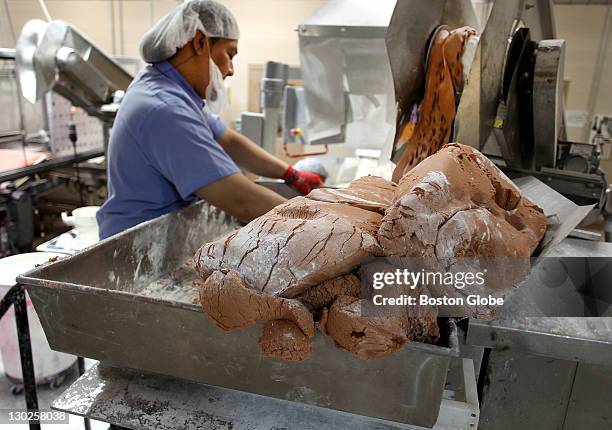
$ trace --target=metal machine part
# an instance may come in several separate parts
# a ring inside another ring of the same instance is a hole
[[[44,139],[39,133],[40,130],[47,129],[44,100],[32,105],[23,101],[17,77],[15,62],[15,49],[0,49],[0,105],[3,106],[3,114],[0,118],[0,144],[11,143],[28,143],[38,141],[44,141]]]
[[[104,123],[97,118],[90,116],[86,111],[80,108],[74,108],[69,100],[57,93],[51,92],[44,95],[50,134],[50,149],[55,158],[69,155],[73,155],[73,145],[69,138],[69,125],[74,123],[78,127],[79,133],[79,138],[76,144],[78,153],[89,151],[104,151],[106,142]]]
[[[285,64],[274,62],[267,62],[265,66],[261,89],[261,107],[263,114],[263,129],[261,146],[267,151],[274,154],[276,140],[279,134],[279,123],[281,115],[281,105],[284,89],[287,83],[289,66]]]
[[[546,233],[536,252],[539,259],[554,251],[557,247],[588,214],[592,209],[594,205],[586,206],[580,206],[563,196],[547,185],[533,177],[522,177],[514,181],[522,194],[534,202],[542,209],[548,220]]]
[[[116,425],[143,428],[155,427],[160,430],[182,430],[186,428],[204,428],[244,430],[267,430],[274,429],[297,430],[311,429],[362,430],[425,430],[420,426],[409,425],[331,410],[310,405],[304,405],[232,390],[131,371],[97,364],[90,369],[59,398],[52,405],[54,409],[89,417]],[[474,380],[474,369],[471,360],[459,360],[462,381],[458,387],[445,391],[440,413],[432,430],[458,430],[475,429],[478,425],[478,402]]]
[[[292,67],[286,64],[275,62],[267,62],[264,67],[264,75],[261,81],[260,100],[260,108],[262,113],[246,112],[241,114],[241,133],[248,137],[269,152],[275,154],[276,148],[275,144],[283,124],[281,124],[281,117],[284,113],[286,109],[286,103],[283,107],[283,100],[285,93],[289,87],[287,87],[288,79],[299,77],[299,68]],[[283,127],[283,140],[286,133]],[[295,104],[290,106],[294,108]]]
[[[519,168],[538,171],[544,168],[555,168],[557,164],[557,155],[558,141],[565,138],[565,130],[563,112],[563,69],[565,46],[564,40],[546,40],[538,42],[532,41],[530,28],[522,27],[515,31],[509,43],[505,64],[500,100],[491,135],[482,149],[488,155],[495,156],[497,147],[504,163],[509,168]]]
[[[457,109],[452,140],[476,147],[500,166],[510,177],[535,176],[579,204],[598,204],[599,210],[603,208],[606,179],[601,171],[592,167],[598,164],[597,156],[588,161],[588,171],[578,172],[577,161],[586,164],[574,157],[566,157],[560,160],[559,142],[566,140],[564,119],[563,84],[564,41],[556,39],[555,25],[551,0],[526,1],[522,0],[495,1],[479,41],[471,68]],[[446,8],[441,0],[424,10],[409,0],[398,2],[388,29],[386,38],[398,105],[397,131],[409,117],[423,87],[427,42],[434,29],[443,23],[453,27],[470,24],[471,4],[461,8],[462,2],[454,2]],[[397,161],[401,155],[401,148],[394,148],[390,159]]]
[[[533,116],[532,93],[535,57],[534,52],[538,45],[531,40],[529,28],[522,27],[517,29],[508,45],[507,53],[504,63],[500,99],[491,135],[487,142],[488,146],[494,145],[498,148],[506,164],[513,167],[530,169],[533,165],[534,155],[534,141],[531,131],[533,127]]]
[[[381,149],[393,139],[396,108],[393,92],[393,81],[385,46],[384,37],[396,0],[386,0],[375,2],[360,0],[331,0],[326,2],[298,27],[301,65],[299,69],[276,63],[267,63],[262,86],[262,114],[246,113],[241,116],[241,130],[265,148],[274,151],[274,141],[280,133],[284,142],[312,145],[343,144],[351,148]],[[304,82],[302,87],[286,86],[287,80],[292,74]],[[281,128],[277,120],[282,116]]]
[[[65,156],[73,153],[73,149],[68,137],[68,123],[73,122],[78,125],[80,132],[80,137],[77,147],[79,152],[96,150],[100,151],[104,149],[105,137],[103,123],[96,118],[88,115],[83,109],[74,107],[69,100],[57,93],[53,92],[47,93],[33,105],[23,102],[23,97],[19,89],[19,84],[15,67],[15,50],[2,50],[0,66],[0,103],[8,108],[6,114],[0,117],[0,144],[9,148],[22,145],[29,149],[41,150],[51,153],[55,158]]]
[[[304,99],[308,114],[304,135],[306,142],[312,144],[344,143],[352,147],[382,148],[392,136],[395,119],[395,102],[393,94],[393,82],[385,47],[384,38],[396,1],[386,0],[375,2],[360,0],[332,0],[327,2],[303,23],[298,28],[302,80],[304,85]]]
[[[133,77],[118,64],[107,56],[74,27],[67,23],[60,21],[45,22],[40,20],[30,20],[24,27],[17,43],[16,56],[20,84],[24,97],[32,103],[40,99],[47,92],[54,90],[71,101],[73,105],[83,108],[88,114],[96,117],[111,125],[117,108],[112,106],[114,92],[126,90]]]
[[[32,243],[35,237],[34,230],[32,198],[29,193],[22,191],[4,191],[0,193],[0,257],[18,253],[30,251],[32,247]]]
[[[606,190],[605,199],[605,203],[603,212],[604,214],[604,233],[606,242],[612,242],[612,187],[610,187]]]
[[[612,358],[612,318],[530,318],[519,320],[508,319],[492,322],[470,321],[467,343],[487,347],[481,368],[482,378],[481,419],[479,429],[494,430],[557,428],[565,430],[583,428],[597,430],[608,429],[611,417],[609,405],[612,400],[609,388],[612,378],[612,368],[609,363]]]
[[[469,0],[452,1],[446,0],[437,0],[428,2],[427,7],[423,7],[423,3],[418,0],[404,0],[397,2],[386,33],[385,40],[392,73],[397,107],[396,133],[394,141],[396,145],[403,124],[409,121],[413,106],[418,103],[422,95],[425,78],[425,62],[428,43],[434,31],[441,26],[445,25],[452,29],[467,26],[478,29],[479,25],[472,5]],[[400,148],[394,146],[391,157],[392,161],[397,162],[401,153]]]
[[[558,159],[558,167],[563,170],[588,174],[597,174],[600,163],[600,152],[598,147],[592,144],[572,142],[567,142],[559,141],[558,148],[560,152]]]
[[[491,382],[484,386],[479,430],[512,430],[519,429],[530,430],[551,429],[570,430],[575,429],[608,430],[611,417],[609,405],[612,401],[609,386],[612,381],[612,367],[594,366],[576,362],[514,352],[510,350],[495,350],[490,353],[486,374],[486,379]]]
[[[507,67],[508,47],[517,29],[521,26],[529,28],[531,40],[537,43],[544,39],[554,39],[556,35],[551,0],[541,0],[530,2],[523,0],[494,1],[490,14],[482,32],[476,55],[470,73],[468,81],[463,91],[456,118],[455,140],[473,146],[482,150],[491,133],[494,126],[504,81],[504,71]]]
[[[479,428],[495,430],[556,428],[561,429],[608,429],[611,416],[609,411],[612,352],[612,318],[526,318],[517,316],[517,311],[531,304],[533,297],[514,297],[511,305],[494,321],[470,320],[466,344],[486,348],[480,377],[481,403],[481,420]],[[608,264],[612,255],[612,244],[574,239],[566,239],[550,253],[550,257],[571,257],[576,260],[583,259],[582,265],[591,264],[590,273],[606,276],[604,271],[594,268],[599,264]],[[575,275],[567,280],[572,286],[566,289],[558,276],[564,267],[548,267],[548,276],[556,276],[559,286],[555,288],[555,295],[542,297],[543,302],[558,301],[560,297],[566,296],[579,303],[583,298],[576,290],[584,280]],[[567,258],[565,264],[571,263]]]
[[[440,323],[443,332],[439,346],[411,341],[397,354],[377,360],[363,361],[336,347],[330,338],[320,335],[313,339],[315,354],[303,363],[292,363],[261,359],[257,343],[260,326],[228,333],[219,330],[193,301],[199,292],[192,286],[196,276],[192,268],[182,266],[195,252],[201,244],[217,238],[237,226],[237,222],[203,202],[141,225],[100,243],[80,253],[20,277],[18,281],[27,285],[29,293],[39,314],[50,345],[56,350],[94,358],[115,366],[132,368],[288,400],[306,403],[404,423],[432,426],[438,415],[451,356],[459,354],[456,328],[451,320],[448,326]],[[100,316],[92,320],[91,313]],[[59,320],[52,315],[64,315]]]
[[[564,85],[565,41],[556,39],[539,41],[535,55],[535,67],[533,81],[533,139],[535,151],[533,168],[538,169],[542,167],[555,167],[557,162],[557,155],[558,141],[567,139],[565,130],[564,103],[564,95],[563,91]]]

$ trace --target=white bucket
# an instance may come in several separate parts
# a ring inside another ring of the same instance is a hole
[[[86,206],[77,208],[72,211],[72,216],[68,216],[66,212],[63,212],[61,216],[64,223],[75,228],[77,236],[82,240],[86,242],[97,241],[99,236],[97,220],[96,219],[96,214],[100,208],[99,206]]]
[[[58,375],[72,366],[76,360],[75,356],[62,353],[51,350],[42,329],[41,324],[30,299],[26,292],[26,300],[35,376],[38,383]],[[14,380],[23,381],[14,310],[12,306],[0,321],[0,350],[6,376]],[[51,257],[66,257],[59,254],[44,252],[35,252],[15,255],[0,259],[0,299],[4,297],[7,292],[16,282],[16,277],[32,269],[37,265],[47,262]]]

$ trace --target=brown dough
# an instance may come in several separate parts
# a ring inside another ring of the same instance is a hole
[[[237,272],[231,271],[226,274],[216,270],[200,287],[200,302],[204,311],[219,328],[228,331],[253,326],[259,322],[284,319],[294,322],[306,336],[312,337],[315,331],[313,317],[306,307],[297,300],[287,299],[271,296],[267,294],[258,292],[248,287]]]
[[[310,287],[349,272],[368,256],[382,254],[376,236],[382,218],[380,214],[350,206],[314,201],[301,197],[297,197],[279,206],[235,232],[218,241],[204,245],[196,255],[196,269],[204,280],[215,270],[227,271],[236,270],[248,286],[268,295],[291,298],[300,294]]]
[[[359,297],[361,290],[361,282],[355,275],[348,274],[326,281],[319,285],[310,288],[296,298],[306,306],[311,312],[324,307],[328,309],[338,297],[344,295],[355,297]]]
[[[307,197],[310,199],[324,202],[345,204],[357,207],[363,209],[377,212],[384,214],[385,209],[392,203],[397,186],[396,184],[376,176],[366,176],[354,180],[346,189],[339,189],[321,188],[313,190]]]
[[[406,315],[399,316],[387,314],[383,311],[381,316],[370,316],[363,308],[373,306],[370,301],[347,296],[342,296],[336,300],[319,325],[323,326],[320,330],[332,337],[336,344],[361,359],[370,359],[386,356],[399,352],[404,345],[410,341],[434,343],[439,339],[439,329],[436,318],[429,313],[434,309],[430,307],[412,306],[406,307],[407,312],[419,317],[410,317]]]
[[[406,334],[409,340],[430,343],[436,343],[440,335],[439,327],[437,323],[438,312],[435,307],[428,305],[387,306],[375,307],[368,301],[366,307],[362,307],[363,315],[396,316],[406,316],[408,320]],[[378,294],[388,298],[395,298],[404,294],[413,297],[418,301],[420,294],[431,296],[427,288],[422,286],[412,289],[404,285],[386,284],[384,288],[379,290],[373,290],[372,284],[374,273],[394,273],[398,267],[382,259],[377,259],[361,266],[358,273],[364,290],[368,290],[373,294]]]
[[[297,325],[290,321],[284,320],[268,321],[263,328],[262,334],[259,340],[259,345],[262,355],[269,357],[277,358],[288,361],[302,361],[310,357],[313,351],[313,347],[310,340],[300,329]]]
[[[464,256],[527,257],[531,256],[544,234],[546,227],[546,218],[542,210],[527,198],[522,197],[517,187],[489,160],[476,150],[468,146],[454,143],[447,145],[439,152],[425,160],[403,177],[399,185],[395,203],[387,210],[379,231],[379,240],[388,256],[398,256],[448,258]]]
[[[379,317],[365,317],[361,315],[361,306],[367,304],[362,299],[342,295],[334,303],[330,309],[326,319],[325,330],[333,339],[338,346],[350,352],[357,357],[363,359],[370,359],[389,355],[399,351],[409,340],[406,334],[408,325],[408,318],[391,316]]]
[[[437,32],[429,55],[429,61],[427,67],[425,92],[424,97],[419,109],[418,119],[416,123],[408,122],[404,125],[398,141],[398,146],[404,145],[405,149],[397,165],[392,178],[394,182],[399,182],[402,177],[422,160],[438,151],[443,145],[449,142],[459,100],[460,95],[463,89],[463,69],[461,60],[465,44],[470,37],[477,34],[476,30],[469,27],[464,27],[449,32],[446,28]]]
[[[437,153],[422,162],[401,179],[396,196],[396,201],[387,211],[379,232],[379,240],[388,256],[398,265],[413,271],[424,269],[437,272],[472,273],[484,272],[484,284],[472,284],[461,289],[450,285],[429,285],[430,297],[466,297],[470,295],[492,296],[502,299],[512,292],[530,272],[530,257],[538,245],[546,230],[546,218],[542,210],[522,195],[516,186],[489,160],[472,147],[450,143]],[[496,307],[469,305],[464,299],[464,306],[440,306],[439,311],[442,316],[491,317]]]

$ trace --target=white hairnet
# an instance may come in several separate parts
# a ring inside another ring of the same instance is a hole
[[[213,38],[239,39],[239,30],[237,22],[231,11],[221,4],[213,0],[189,0],[177,7],[166,15],[145,34],[140,44],[140,52],[144,62],[155,63],[166,60],[173,56],[178,49],[186,45],[195,36],[197,29],[207,36]]]

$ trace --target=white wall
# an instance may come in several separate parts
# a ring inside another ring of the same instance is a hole
[[[568,110],[587,110],[589,95],[595,71],[595,66],[599,49],[600,40],[606,17],[607,6],[570,6],[560,5],[555,7],[558,37],[566,40],[566,52],[565,79],[571,81],[567,106]],[[595,112],[612,112],[612,42],[608,49],[606,64],[601,83],[601,91],[595,108]],[[569,136],[575,139],[582,139],[582,129],[572,129]]]
[[[571,82],[566,106],[566,110],[587,111],[590,91],[594,76],[598,52],[607,12],[607,6],[557,5],[555,11],[558,37],[566,40],[566,50],[565,79]],[[610,40],[594,113],[612,113],[612,40]],[[568,128],[568,139],[576,141],[584,141],[585,128]],[[602,160],[602,167],[606,172],[609,180],[612,180],[612,160]]]

